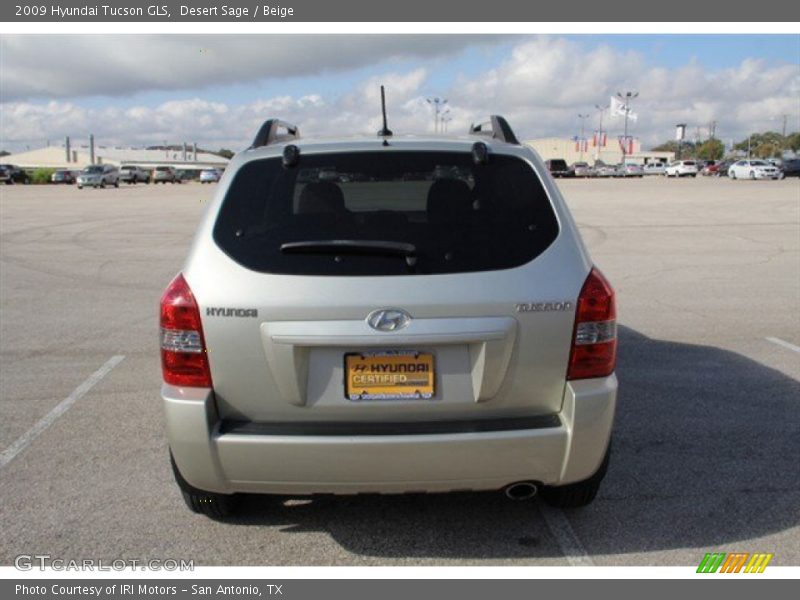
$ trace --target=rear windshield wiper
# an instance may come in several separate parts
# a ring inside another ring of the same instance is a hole
[[[282,253],[306,253],[339,254],[344,253],[353,254],[399,256],[404,257],[409,267],[413,267],[417,261],[415,244],[401,242],[364,240],[345,240],[336,239],[332,240],[321,240],[290,242],[284,243],[279,247]]]

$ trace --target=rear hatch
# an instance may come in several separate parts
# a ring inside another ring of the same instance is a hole
[[[579,244],[550,199],[556,188],[542,180],[527,159],[495,153],[487,164],[476,164],[467,151],[430,152],[390,150],[344,153],[302,153],[297,167],[285,168],[280,157],[252,159],[241,166],[225,190],[219,208],[200,231],[185,273],[200,307],[218,409],[222,418],[243,421],[394,421],[484,418],[552,414],[560,410],[574,321],[574,304],[588,269]]]

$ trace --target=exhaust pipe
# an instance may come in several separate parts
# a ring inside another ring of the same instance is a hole
[[[512,500],[527,500],[532,498],[537,494],[538,490],[537,485],[531,482],[517,482],[519,483],[514,483],[507,486],[504,491],[506,497]]]

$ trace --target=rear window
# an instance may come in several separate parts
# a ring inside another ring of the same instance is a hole
[[[511,268],[529,262],[544,251],[558,236],[558,224],[546,193],[531,166],[519,158],[493,154],[488,165],[475,165],[470,153],[385,151],[379,152],[303,155],[297,168],[283,169],[280,157],[251,161],[239,169],[230,185],[214,226],[214,238],[219,247],[240,264],[255,271],[284,274],[321,275],[385,275],[457,273]]]

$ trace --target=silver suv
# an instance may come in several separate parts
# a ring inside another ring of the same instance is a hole
[[[132,165],[124,165],[119,170],[120,174],[119,177],[120,181],[130,184],[137,184],[138,182],[149,183],[151,177],[148,171],[146,171],[140,167]]]
[[[377,139],[302,140],[295,126],[276,120],[266,121],[251,147],[234,157],[197,232],[187,261],[161,298],[162,391],[174,474],[190,509],[218,518],[231,513],[241,493],[294,495],[502,490],[511,498],[530,498],[539,490],[546,501],[561,507],[591,503],[606,471],[616,396],[616,309],[613,289],[592,263],[562,197],[539,156],[518,142],[504,118],[495,116],[459,138],[394,137],[384,128]]]
[[[79,173],[76,181],[78,190],[85,187],[104,188],[107,184],[119,188],[119,171],[114,165],[105,165],[97,164],[87,166],[84,170]]]

